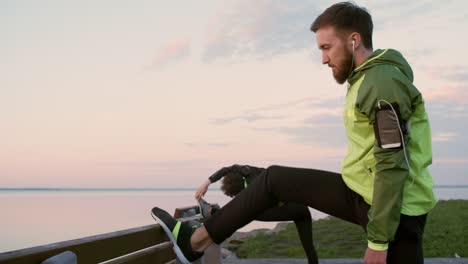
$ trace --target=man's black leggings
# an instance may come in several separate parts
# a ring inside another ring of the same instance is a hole
[[[263,212],[277,205],[279,201],[306,205],[325,213],[359,225],[366,229],[368,218],[369,205],[365,203],[362,197],[347,187],[340,174],[326,171],[276,166],[271,166],[245,189],[210,218],[206,219],[204,225],[210,237],[215,243],[219,244],[234,233],[238,229],[261,216]],[[414,264],[423,263],[422,238],[426,219],[426,215],[420,216],[409,216],[401,215],[400,223],[394,240],[389,245],[387,263],[391,264],[396,263],[401,264],[410,263]]]

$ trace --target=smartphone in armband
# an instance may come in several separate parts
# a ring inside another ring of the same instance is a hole
[[[399,107],[397,103],[390,104],[382,104],[375,108],[375,118],[374,127],[375,137],[378,143],[381,148],[386,149],[402,148],[402,134],[400,126],[401,122],[402,123],[400,118]]]

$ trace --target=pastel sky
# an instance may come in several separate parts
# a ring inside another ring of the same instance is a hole
[[[328,67],[322,65],[314,34],[309,29],[311,22],[333,1],[257,0],[207,1],[203,0],[145,1],[102,0],[98,1],[26,0],[8,1],[0,1],[0,187],[195,187],[220,167],[236,163],[263,166],[275,164],[339,171],[346,144],[341,115],[346,86],[336,84]],[[468,184],[468,136],[466,129],[468,118],[468,54],[467,49],[468,1],[435,1],[369,0],[356,2],[368,8],[374,19],[374,48],[394,48],[402,52],[413,67],[416,86],[424,95],[432,127],[434,164],[430,167],[437,184]]]

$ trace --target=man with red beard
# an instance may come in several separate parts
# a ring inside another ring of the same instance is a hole
[[[174,244],[177,255],[185,263],[197,259],[210,244],[222,242],[234,232],[254,219],[264,211],[277,205],[279,201],[303,204],[342,219],[362,226],[366,232],[368,242],[364,258],[365,264],[399,263],[418,264],[424,262],[423,251],[423,235],[427,214],[437,204],[433,189],[433,180],[427,168],[432,162],[430,129],[422,95],[413,84],[413,71],[399,51],[388,49],[374,51],[372,41],[373,24],[371,16],[365,9],[348,2],[332,5],[313,21],[311,29],[316,35],[317,43],[322,55],[322,63],[329,66],[336,81],[341,84],[348,82],[344,110],[344,121],[348,144],[348,151],[342,163],[341,173],[309,169],[271,166],[250,185],[211,217],[205,220],[204,225],[193,232],[191,227],[174,219],[166,212],[158,208],[153,208],[152,214],[160,223]]]

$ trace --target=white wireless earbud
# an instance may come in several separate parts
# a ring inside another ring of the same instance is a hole
[[[354,60],[355,46],[355,41],[353,38],[352,43],[352,59],[351,57],[352,65],[351,63],[349,71],[348,76],[350,75],[353,69],[354,64]]]

